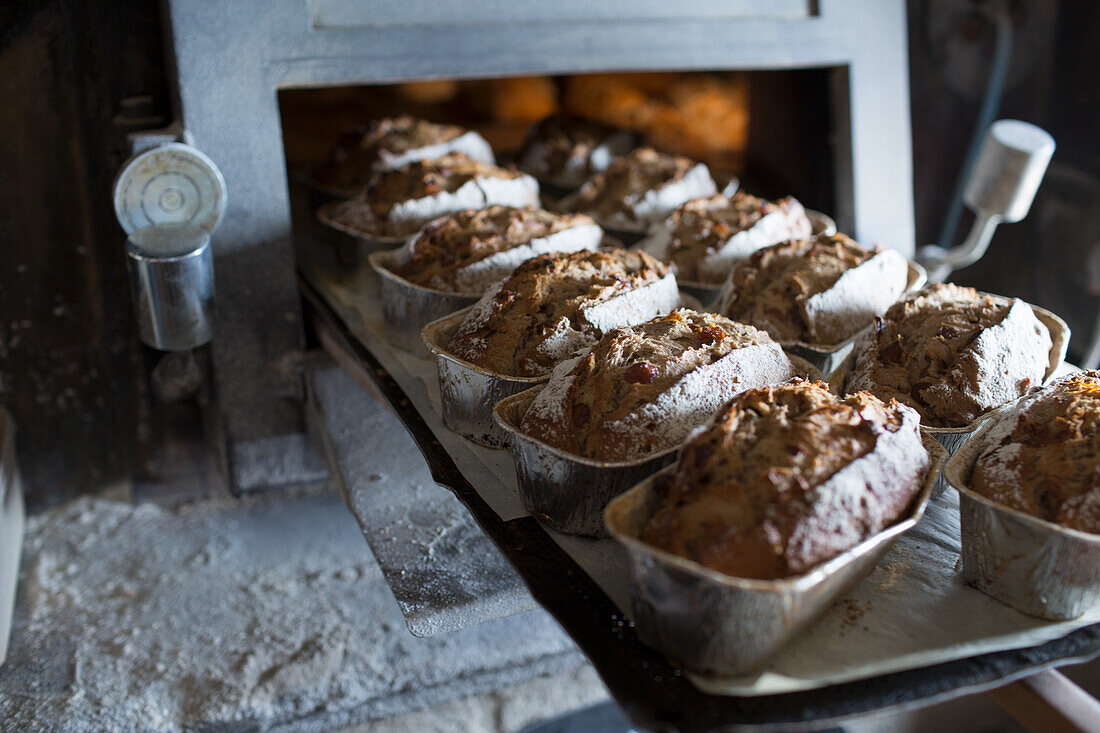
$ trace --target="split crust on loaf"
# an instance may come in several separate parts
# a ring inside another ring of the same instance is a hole
[[[691,199],[715,195],[717,188],[706,166],[683,157],[661,153],[651,148],[638,148],[629,154],[613,160],[606,170],[595,175],[576,192],[562,201],[562,206],[568,210],[586,213],[604,225],[628,229],[641,228],[668,215],[677,207]]]
[[[883,399],[895,399],[918,410],[924,425],[934,427],[964,427],[991,410],[1011,402],[1042,383],[1049,364],[1052,341],[1048,328],[1037,319],[1031,307],[1022,301],[981,294],[972,289],[938,282],[895,303],[855,344],[853,366],[845,380],[845,391],[868,390]]]
[[[735,264],[761,248],[789,240],[808,238],[812,232],[812,225],[800,203],[795,198],[784,198],[773,203],[738,190],[731,198],[721,194],[710,197],[695,199],[680,206],[666,220],[654,225],[649,236],[639,246],[670,266],[680,281],[720,286]]]
[[[314,180],[322,185],[336,189],[351,192],[366,186],[376,172],[393,169],[414,161],[441,157],[451,153],[462,153],[474,160],[494,164],[495,160],[491,147],[479,134],[454,125],[438,124],[406,115],[395,117],[378,119],[344,133],[332,148],[326,161],[314,174]]]
[[[895,401],[887,404],[864,391],[841,399],[830,393],[825,384],[794,379],[785,384],[750,390],[736,397],[684,445],[674,470],[660,477],[655,485],[662,502],[641,533],[641,539],[657,548],[697,562],[716,571],[740,578],[775,579],[798,575],[846,551],[897,521],[919,493],[931,460],[922,443],[917,413]]]
[[[481,210],[466,210],[434,220],[423,227],[420,232],[397,252],[393,272],[411,283],[445,292],[480,296],[493,284],[507,276],[521,263],[537,255],[552,252],[571,252],[597,249],[602,237],[602,229],[589,217],[577,214],[558,214],[539,209],[528,209],[506,206],[491,206]]]
[[[348,229],[369,236],[404,236],[415,233],[422,225],[436,218],[466,209],[478,209],[495,204],[518,207],[538,207],[538,183],[531,176],[477,161],[457,152],[439,158],[414,161],[395,169],[379,172],[360,195],[352,199],[323,206],[328,218]]]
[[[623,250],[544,254],[526,261],[504,280],[490,287],[460,324],[448,347],[451,354],[497,374],[521,377],[547,376],[555,365],[594,344],[604,332],[618,326],[640,323],[678,307],[680,297],[676,282],[665,266],[644,253]]]
[[[679,310],[639,325],[611,330],[587,353],[559,365],[524,416],[520,428],[525,434],[572,454],[602,461],[629,461],[676,446],[730,397],[744,390],[789,379],[795,371],[781,348],[762,331],[715,315]]]
[[[970,489],[1003,505],[1073,529],[1100,534],[1100,371],[1094,370],[1069,375],[1025,397],[998,420],[985,437],[985,447],[976,459],[970,480]]]
[[[908,262],[895,250],[865,249],[844,234],[779,243],[760,249],[733,268],[722,292],[719,311],[732,319],[751,324],[768,331],[774,338],[784,343],[797,342],[818,345],[837,345],[867,326],[902,295],[908,279]]]

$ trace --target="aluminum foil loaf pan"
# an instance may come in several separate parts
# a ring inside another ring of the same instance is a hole
[[[1048,366],[1043,379],[1044,384],[1050,381],[1064,360],[1070,337],[1069,327],[1061,318],[1049,311],[1038,306],[1030,305],[1038,320],[1048,328],[1052,342]],[[1003,406],[989,410],[965,426],[951,428],[920,425],[922,433],[936,439],[947,452],[949,458],[993,415],[1003,408]],[[850,350],[841,364],[829,379],[830,387],[836,394],[843,394],[843,385],[854,362],[855,354]],[[933,495],[938,496],[949,487],[946,478],[941,476],[937,481]]]
[[[550,375],[539,377],[515,377],[487,370],[451,354],[448,348],[452,337],[470,311],[468,307],[430,323],[422,329],[421,338],[424,345],[435,357],[439,380],[443,420],[447,427],[474,442],[490,448],[503,448],[509,444],[509,435],[493,420],[493,407],[502,400],[546,381]]]
[[[416,285],[395,274],[390,268],[396,266],[397,250],[376,251],[368,255],[368,262],[380,279],[380,296],[383,315],[383,334],[390,342],[419,356],[428,357],[428,353],[420,339],[421,330],[430,322],[473,304],[480,296],[449,293]]]
[[[516,472],[518,493],[526,510],[559,532],[592,537],[607,537],[607,529],[604,525],[604,511],[608,503],[625,490],[673,461],[678,446],[630,461],[601,461],[573,454],[525,434],[520,428],[523,417],[544,385],[540,385],[499,402],[494,409],[494,414],[501,429],[510,436]],[[821,375],[812,365],[795,357],[789,357],[797,375],[812,379],[820,379]]]
[[[836,371],[852,351],[854,343],[870,326],[868,326],[850,337],[836,344],[828,345],[817,345],[799,341],[782,342],[783,348],[787,351],[809,361],[828,377]],[[907,281],[901,297],[922,288],[927,283],[927,273],[921,265],[908,261]]]
[[[394,249],[402,245],[410,237],[406,236],[372,236],[338,221],[331,217],[332,208],[342,202],[329,202],[316,208],[316,218],[325,230],[324,241],[334,249],[337,262],[342,265],[353,268],[363,266],[371,253],[381,251]]]
[[[710,308],[715,305],[722,289],[722,284],[716,284],[678,279],[682,291],[686,292],[699,300],[705,307]],[[836,234],[837,228],[834,220],[823,213],[805,208],[805,213],[811,223],[813,236],[830,236]],[[661,226],[660,222],[653,226]],[[653,229],[649,229],[652,236]],[[643,241],[642,248],[646,247]],[[730,196],[732,192],[724,195]]]
[[[633,619],[642,641],[692,672],[724,676],[742,674],[760,666],[870,572],[898,538],[920,521],[946,454],[936,441],[925,436],[924,443],[932,459],[923,486],[907,512],[890,527],[800,576],[775,580],[743,579],[720,573],[693,561],[654,548],[638,539],[644,527],[661,503],[653,485],[658,476],[652,476],[611,502],[607,509],[606,522],[612,536],[625,547],[631,564],[631,599]]]
[[[1003,411],[980,428],[949,460],[943,472],[946,481],[959,492],[960,508],[962,579],[997,600],[1030,615],[1051,620],[1068,620],[1081,616],[1100,600],[1100,535],[1074,530],[999,504],[968,488],[974,464],[986,443],[985,438],[1001,419],[1010,418],[1010,412]]]

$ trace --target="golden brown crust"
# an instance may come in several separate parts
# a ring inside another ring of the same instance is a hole
[[[844,468],[874,451],[878,442],[896,433],[921,449],[914,415],[896,402],[886,404],[866,392],[841,399],[830,393],[825,384],[793,380],[785,384],[746,391],[720,410],[709,426],[682,447],[676,468],[657,485],[662,504],[643,529],[641,539],[655,547],[695,561],[720,572],[743,578],[774,579],[801,573],[851,547],[895,521],[918,493],[927,463],[927,455],[893,476],[897,480],[872,483],[857,480],[844,486],[825,486]],[[895,451],[901,464],[912,458],[913,451]]]
[[[320,184],[343,190],[353,190],[367,185],[380,165],[382,151],[398,154],[424,147],[453,140],[466,132],[463,128],[453,125],[439,124],[405,115],[399,117],[378,119],[345,132],[332,148],[326,161],[315,173],[314,178]]]
[[[1021,302],[983,294],[951,284],[936,283],[895,303],[855,347],[853,369],[847,376],[845,390],[867,389],[883,399],[895,399],[918,410],[925,425],[936,427],[964,427],[989,410],[1012,401],[1041,383],[1049,360],[1050,338],[1047,328],[1037,321],[1029,306]]]
[[[589,334],[592,340],[602,335],[585,317],[585,309],[661,279],[668,273],[665,266],[643,252],[616,250],[611,251],[585,251],[567,254],[551,253],[530,259],[515,269],[493,294],[491,302],[481,302],[456,332],[449,346],[453,354],[488,370],[507,375],[529,377],[546,375],[561,359],[543,346],[566,326],[575,332]]]
[[[832,343],[840,341],[851,334],[821,333],[807,309],[809,299],[833,286],[845,272],[866,262],[880,250],[867,250],[843,233],[806,240],[786,242],[760,249],[734,268],[730,275],[732,296],[724,306],[723,313],[733,319],[765,329],[776,339],[783,342],[798,341],[813,343]]]
[[[712,314],[681,309],[639,325],[614,329],[608,333],[565,374],[556,373],[547,391],[559,384],[567,389],[563,396],[548,403],[547,410],[540,410],[537,401],[524,417],[521,427],[524,433],[573,454],[606,461],[629,460],[668,447],[666,437],[676,431],[672,415],[653,414],[652,422],[621,429],[629,417],[637,415],[643,406],[652,405],[687,374],[714,363],[734,350],[756,345],[772,345],[771,339],[763,332]],[[783,379],[790,376],[787,360],[776,347],[774,356],[784,361]],[[697,399],[697,395],[685,394],[683,400]],[[680,426],[684,434],[692,427]]]
[[[581,224],[595,224],[589,217],[578,214],[558,214],[540,209],[527,209],[498,205],[478,210],[465,210],[432,222],[424,227],[416,240],[412,255],[407,262],[394,270],[396,274],[415,284],[450,292],[456,289],[456,274],[462,269],[493,255]]]
[[[973,490],[1009,507],[1067,527],[1100,534],[1100,371],[1093,370],[1068,376],[1026,400],[1014,420],[1014,428],[982,451],[975,463],[970,483]]]
[[[635,216],[634,206],[647,193],[667,184],[680,180],[695,166],[696,162],[684,157],[668,155],[649,148],[638,148],[628,155],[615,159],[607,169],[591,178],[570,200],[571,209],[589,214],[600,221],[612,220],[618,217],[633,220]]]

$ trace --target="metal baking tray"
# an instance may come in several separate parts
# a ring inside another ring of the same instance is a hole
[[[735,675],[755,669],[798,634],[836,600],[870,572],[903,533],[914,527],[921,519],[947,454],[934,439],[926,436],[922,439],[931,459],[921,488],[906,512],[895,523],[852,548],[798,576],[775,580],[741,579],[718,572],[693,561],[657,549],[640,540],[642,529],[661,503],[653,486],[658,477],[675,469],[670,466],[614,499],[607,507],[606,524],[613,537],[626,547],[631,560],[631,601],[640,638],[691,670],[702,674]]]
[[[22,487],[15,449],[15,425],[10,413],[0,406],[0,665],[4,662],[9,642],[19,570],[25,518]]]
[[[1049,382],[1055,375],[1065,358],[1070,338],[1070,331],[1068,326],[1061,318],[1049,311],[1038,306],[1030,305],[1033,311],[1040,322],[1047,326],[1052,342],[1048,367],[1044,375],[1043,384]],[[1005,406],[999,406],[984,413],[966,426],[952,428],[921,426],[922,433],[932,436],[946,449],[949,459],[986,421]],[[854,351],[850,350],[829,379],[830,388],[837,394],[842,394],[848,371],[852,368],[855,356]],[[941,475],[933,491],[933,496],[937,496],[947,489],[948,484],[945,477]]]
[[[1010,413],[1004,411],[987,421],[951,458],[943,473],[945,480],[960,493],[960,520],[962,543],[962,578],[992,597],[1025,613],[1045,619],[1062,620],[1077,618],[1094,606],[1100,598],[1100,535],[1074,530],[999,504],[969,488],[970,475],[989,431],[1001,420],[1010,417]]]
[[[573,454],[525,434],[520,428],[523,417],[542,388],[541,384],[497,403],[493,411],[500,429],[509,436],[515,463],[518,494],[529,512],[559,532],[590,537],[607,537],[604,521],[604,510],[610,501],[627,489],[674,461],[678,445],[634,460],[618,461],[597,460]],[[821,379],[820,373],[809,362],[787,355],[799,376],[811,379]]]
[[[309,281],[301,280],[308,324],[359,378],[374,383],[422,450],[434,480],[454,493],[527,584],[534,599],[554,615],[594,665],[607,689],[636,728],[688,733],[726,727],[819,728],[833,721],[898,706],[915,706],[996,687],[1053,666],[1087,660],[1100,654],[1100,622],[1041,640],[1028,647],[989,650],[946,661],[891,670],[865,678],[779,694],[744,696],[707,693],[661,654],[642,643],[633,624],[626,620],[609,594],[592,579],[562,541],[530,516],[504,517],[458,466],[465,465],[465,455],[452,455],[424,418],[410,394],[416,394],[416,381],[389,370],[401,368],[394,352],[365,345],[384,343],[377,339],[359,340],[350,311],[341,304],[344,295],[333,295],[333,305]],[[610,541],[573,539],[573,544]]]

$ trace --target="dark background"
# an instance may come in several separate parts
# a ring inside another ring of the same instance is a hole
[[[17,0],[0,6],[0,171],[0,357],[0,402],[16,416],[21,464],[33,507],[130,479],[155,461],[161,416],[148,388],[148,373],[157,356],[138,344],[134,331],[121,235],[111,207],[112,178],[128,155],[127,132],[161,127],[171,119],[172,102],[159,4],[154,0]],[[1100,4],[1049,0],[1009,1],[1017,28],[1014,61],[999,116],[1028,120],[1050,130],[1059,146],[1029,218],[999,230],[987,258],[952,278],[957,282],[1035,302],[1061,314],[1075,331],[1070,358],[1080,358],[1091,334],[1097,298],[1089,294],[1087,259],[1100,237],[1100,138],[1094,130],[1099,111]],[[991,28],[972,11],[984,0],[910,0],[909,15],[917,243],[935,241],[975,119],[993,45]]]

